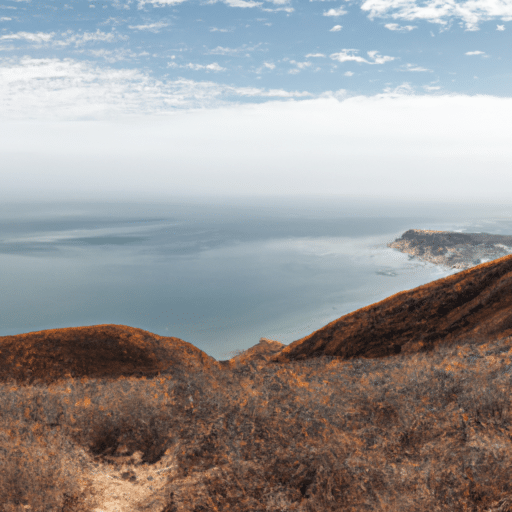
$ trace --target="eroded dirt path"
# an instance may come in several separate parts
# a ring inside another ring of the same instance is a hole
[[[89,495],[87,502],[93,512],[162,512],[168,503],[169,493],[169,477],[173,476],[177,468],[173,455],[167,452],[160,461],[152,465],[140,463],[141,452],[136,452],[130,457],[116,457],[102,463],[91,461],[84,465],[79,477],[83,485],[83,489]]]

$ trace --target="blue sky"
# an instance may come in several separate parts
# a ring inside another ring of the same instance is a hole
[[[67,195],[78,187],[90,194],[105,192],[108,187],[133,193],[296,193],[401,194],[436,195],[437,180],[445,180],[444,193],[472,196],[504,194],[512,157],[510,150],[512,1],[482,0],[370,0],[358,1],[236,0],[214,1],[180,0],[40,0],[0,0],[0,154],[5,162],[0,192],[38,195],[41,190]],[[426,171],[432,176],[424,183]]]
[[[0,48],[4,66],[13,69],[53,69],[60,63],[61,75],[88,71],[101,80],[102,71],[127,88],[130,79],[147,82],[165,94],[172,96],[173,85],[180,81],[198,82],[205,95],[229,101],[261,101],[269,97],[309,97],[342,90],[349,94],[374,94],[406,88],[423,93],[453,92],[458,93],[508,95],[511,75],[510,62],[512,55],[509,22],[512,17],[512,2],[473,0],[464,2],[396,0],[337,1],[233,0],[212,2],[159,0],[49,1],[6,1],[0,5]],[[114,70],[125,70],[124,74],[114,74]]]

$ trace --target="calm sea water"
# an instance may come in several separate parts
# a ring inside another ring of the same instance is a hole
[[[217,359],[228,359],[234,351],[252,347],[262,336],[289,343],[354,310],[397,293],[458,272],[415,260],[385,245],[410,228],[439,229],[512,235],[512,206],[493,204],[428,204],[312,197],[308,198],[175,198],[163,202],[3,203],[0,207],[0,336],[46,329],[110,323],[130,325],[166,336],[175,336],[191,343]]]

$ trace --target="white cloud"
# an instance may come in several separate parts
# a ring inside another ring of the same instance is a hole
[[[320,53],[311,53],[304,56],[307,58],[312,58],[327,57],[324,54]],[[324,0],[320,0],[322,1]]]
[[[206,54],[215,55],[236,55],[241,53],[245,53],[256,50],[261,45],[259,44],[250,47],[245,44],[237,48],[233,48],[218,46],[216,48],[212,49],[206,51]]]
[[[216,62],[206,65],[197,64],[191,63],[186,64],[184,67],[195,70],[199,70],[216,71],[216,72],[220,71],[224,71],[227,69],[223,67],[222,67]]]
[[[359,51],[354,49],[344,49],[340,52],[331,54],[330,57],[332,59],[341,62],[353,61],[363,63],[369,63],[367,60],[360,56],[353,54]]]
[[[422,20],[447,26],[454,19],[461,19],[468,31],[478,30],[479,23],[493,19],[500,18],[505,21],[512,20],[512,2],[508,1],[497,2],[493,0],[467,0],[463,2],[457,2],[450,0],[365,0],[361,6],[361,9],[368,12],[370,18],[380,17],[387,18],[391,17],[397,20]]]
[[[7,34],[0,36],[0,40],[25,40],[37,44],[46,43],[53,39],[55,32],[48,33],[40,32],[35,33],[25,32],[18,32],[11,34]]]
[[[270,63],[264,62],[263,65],[267,68],[272,70],[275,69],[276,65],[272,63]]]
[[[295,11],[295,9],[291,7],[286,7],[282,8],[274,8],[276,9],[263,8],[262,10],[266,12],[277,12],[282,11],[290,13]],[[271,26],[271,23],[265,23],[265,25]]]
[[[290,91],[286,91],[281,89],[271,89],[267,91],[262,89],[257,88],[245,87],[235,88],[227,89],[240,96],[249,97],[254,97],[279,98],[289,99],[298,98],[305,98],[313,96],[311,93],[307,92]]]
[[[127,0],[125,4],[121,4],[120,0],[112,0],[112,4],[114,8],[129,10],[130,8],[130,4],[131,4],[133,0]]]
[[[11,21],[12,19],[13,18],[7,17],[0,17],[0,21]]]
[[[257,2],[253,0],[224,0],[224,3],[231,7],[248,8],[259,7],[263,4],[261,2]]]
[[[367,53],[371,60],[368,60],[356,54],[359,50],[351,49],[344,49],[340,52],[331,54],[330,58],[339,62],[345,62],[352,61],[361,63],[372,64],[383,64],[387,62],[391,61],[395,59],[394,57],[386,56],[382,56],[378,54],[378,51],[368,51]]]
[[[373,64],[382,64],[395,60],[395,57],[387,56],[382,56],[378,54],[378,51],[368,51],[367,53],[371,59],[373,59],[372,65]]]
[[[237,48],[233,48],[218,46],[215,48],[206,50],[205,53],[207,55],[231,55],[233,56],[242,54],[247,57],[251,54],[247,53],[257,50],[261,51],[263,48],[261,49],[262,43],[258,43],[258,44],[251,46],[244,44]]]
[[[113,42],[119,40],[126,40],[129,38],[115,32],[104,33],[97,28],[96,32],[90,32],[74,33],[70,30],[62,34],[65,38],[61,40],[57,40],[53,43],[60,46],[66,46],[71,44],[75,44],[75,46],[80,46],[90,42]]]
[[[220,29],[216,27],[211,27],[210,30],[210,32],[217,32],[226,33],[231,31],[232,30],[226,29]]]
[[[289,4],[289,0],[269,0],[275,5],[285,5],[284,7],[268,8],[262,8],[263,2],[252,0],[208,0],[205,4],[213,4],[221,1],[230,7],[249,8],[260,7],[262,11],[271,12],[283,11],[289,13],[294,12],[294,8],[286,5]],[[188,0],[138,0],[138,8],[142,10],[147,3],[155,7],[173,6],[184,2]],[[212,32],[229,32],[233,30],[220,29],[213,27],[209,30]],[[266,24],[270,26],[272,24],[268,23]]]
[[[348,71],[344,73],[344,76],[350,77],[354,75],[354,72],[350,71]]]
[[[412,64],[408,63],[399,68],[399,71],[421,72],[434,72],[430,69],[426,68]]]
[[[503,31],[505,30],[505,26],[503,25],[497,25],[497,29],[495,30],[499,31]]]
[[[231,7],[246,8],[262,7],[262,2],[258,2],[253,0],[209,0],[205,3],[210,4],[214,4],[220,1]],[[265,10],[272,10],[270,9],[262,9]],[[151,0],[154,1],[160,1],[158,0]]]
[[[127,27],[133,30],[144,31],[149,31],[154,33],[158,33],[162,28],[169,26],[169,24],[162,21],[158,22],[152,23],[151,24],[137,25],[133,25],[135,26],[130,25]]]
[[[261,9],[265,12],[278,12],[280,11],[290,13],[294,12],[295,10],[294,8],[290,6],[290,0],[268,0],[268,1],[279,7],[270,8],[266,7]],[[266,25],[270,25],[267,22]]]
[[[171,6],[180,4],[188,0],[138,0],[138,9],[142,9],[147,4],[149,4],[155,6]]]
[[[227,47],[217,46],[216,48],[209,50],[206,52],[207,54],[226,55],[231,55],[239,53],[242,50],[238,49],[229,48]]]
[[[485,55],[485,52],[481,51],[469,51],[464,54],[470,56],[479,55]]]
[[[405,82],[394,88],[390,87],[386,87],[383,92],[386,96],[393,97],[398,97],[408,95],[414,95],[414,89],[409,82]]]
[[[237,87],[205,81],[201,82],[181,78],[170,81],[160,81],[136,69],[116,69],[70,59],[35,59],[24,57],[0,59],[0,117],[3,121],[7,119],[67,119],[111,116],[117,113],[132,114],[162,114],[178,108],[214,107],[228,103],[227,97],[250,98],[301,98],[313,96],[307,92],[291,91],[250,87]],[[205,66],[191,64],[192,68],[216,71],[220,66],[216,63]]]
[[[106,33],[97,29],[96,32],[89,32],[75,33],[71,30],[61,33],[58,39],[55,32],[47,33],[40,32],[36,33],[22,32],[7,34],[0,36],[0,40],[24,40],[37,45],[48,44],[59,47],[64,47],[73,44],[77,47],[92,42],[113,42],[119,40],[125,40],[129,38],[114,32]]]
[[[231,194],[240,197],[251,194],[332,194],[387,198],[434,199],[455,202],[466,200],[507,202],[512,184],[512,147],[509,139],[512,126],[512,99],[480,95],[470,96],[430,93],[420,95],[394,93],[343,98],[329,97],[297,101],[277,101],[293,97],[288,93],[266,97],[272,100],[257,104],[233,105],[214,104],[215,108],[161,109],[141,115],[140,105],[164,104],[171,97],[196,98],[187,105],[198,106],[223,95],[243,93],[208,82],[183,81],[166,86],[138,75],[119,75],[119,70],[104,70],[101,80],[96,70],[69,62],[67,69],[60,68],[70,88],[61,87],[57,92],[35,98],[31,96],[36,80],[23,80],[23,86],[9,82],[20,95],[5,97],[6,85],[2,73],[0,101],[0,152],[2,163],[0,178],[0,199],[17,197],[35,199],[65,197],[69,200],[88,194],[97,199],[101,192],[110,199],[193,194]],[[132,115],[101,118],[94,108],[113,103]],[[33,121],[5,121],[5,106],[17,111],[31,110]],[[63,112],[93,117],[84,121],[48,119],[48,112],[57,108]],[[75,90],[86,78],[92,88]],[[58,70],[56,63],[47,62],[44,66]],[[262,89],[255,89],[254,95],[261,95]],[[465,169],[462,183],[460,169]]]
[[[209,70],[218,71],[224,71],[227,69],[223,67],[222,67],[216,62],[214,62],[214,63],[206,65],[205,68],[205,69]]]
[[[347,11],[342,8],[344,7],[340,7],[336,9],[332,8],[327,11],[324,12],[323,15],[324,16],[336,17],[341,16],[347,14]]]
[[[116,26],[123,25],[127,21],[126,20],[119,16],[110,16],[103,21],[98,23],[98,25],[102,26],[103,25],[109,25]]]
[[[395,23],[389,23],[384,25],[385,27],[386,28],[392,31],[408,32],[413,30],[417,28],[417,26],[408,25],[402,26],[399,25]]]
[[[149,55],[147,52],[142,52],[138,54],[126,49],[121,48],[117,48],[113,50],[109,50],[102,48],[103,49],[93,50],[90,49],[86,51],[87,54],[102,58],[109,63],[113,63],[121,61],[127,61],[135,59],[140,56]],[[85,52],[83,49],[81,52]]]
[[[439,86],[430,86],[426,85],[422,87],[424,88],[423,89],[429,92],[437,91],[441,89],[441,87]]]
[[[342,30],[342,26],[340,25],[336,25],[334,26],[329,30],[332,32],[337,32]]]
[[[290,63],[296,65],[296,68],[292,69],[287,72],[290,74],[297,74],[302,70],[311,66],[313,64],[310,62],[298,62],[294,60],[289,60]],[[282,59],[284,60],[288,60],[289,59]]]

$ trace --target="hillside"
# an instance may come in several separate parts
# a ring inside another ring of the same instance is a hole
[[[138,376],[153,377],[177,368],[192,370],[201,370],[206,367],[219,366],[215,360],[193,345],[178,338],[160,336],[140,329],[122,325],[99,325],[45,330],[10,336],[0,337],[0,382],[5,382],[13,378],[20,383],[43,383],[48,384],[70,377],[79,378],[83,377],[116,379],[120,377]]]
[[[280,352],[286,345],[277,341],[264,338],[260,338],[259,343],[244,351],[239,351],[239,353],[230,359],[225,361],[219,361],[221,367],[233,369],[241,365],[252,364],[259,366],[266,363],[274,355]]]
[[[452,343],[466,339],[497,339],[512,336],[512,254],[501,258],[397,294],[343,316],[309,335],[286,346],[281,352],[270,358],[270,362],[286,362],[322,356],[333,356],[347,359],[364,357],[371,358],[388,356],[402,352],[407,353],[432,350],[436,345]]]

